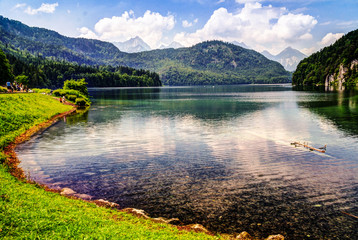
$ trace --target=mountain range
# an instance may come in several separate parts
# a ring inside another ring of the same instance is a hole
[[[306,55],[299,51],[290,47],[288,47],[278,54],[277,55],[273,55],[267,51],[263,51],[262,54],[267,58],[278,62],[282,65],[283,65],[286,70],[291,72],[295,71],[300,61],[307,57]]]
[[[120,65],[154,71],[159,73],[163,83],[167,85],[188,85],[221,84],[260,83],[275,83],[290,82],[291,75],[278,63],[268,59],[261,54],[253,50],[249,50],[236,45],[219,41],[210,41],[201,43],[189,48],[180,48],[176,49],[172,48],[147,51],[135,53],[128,53],[120,51],[114,44],[97,40],[90,39],[65,37],[54,31],[41,28],[27,26],[18,21],[10,20],[0,16],[0,42],[4,47],[8,46],[14,49],[45,57],[49,59],[63,60],[80,64],[97,65],[111,65],[115,66]],[[135,38],[133,42],[140,40]]]
[[[132,38],[124,42],[113,42],[113,43],[120,51],[130,53],[146,51],[152,50],[150,49],[152,48],[139,37],[138,36],[134,38]]]

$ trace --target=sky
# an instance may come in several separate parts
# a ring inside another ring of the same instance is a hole
[[[56,31],[65,36],[91,38],[111,42],[122,42],[139,35],[152,49],[158,48],[162,45],[168,45],[174,41],[188,47],[206,40],[221,40],[227,42],[242,42],[254,50],[261,52],[266,50],[273,54],[277,54],[287,47],[292,47],[308,55],[322,48],[331,44],[348,32],[358,29],[358,0],[204,0],[169,0],[163,1],[153,0],[14,0],[0,0],[0,15],[11,19],[20,21],[30,26],[42,27]]]

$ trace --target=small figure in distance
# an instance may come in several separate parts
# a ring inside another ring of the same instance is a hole
[[[6,82],[6,87],[7,85],[8,92],[12,92],[13,90],[11,84],[11,82]]]

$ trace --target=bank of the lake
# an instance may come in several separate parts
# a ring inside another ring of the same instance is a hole
[[[59,114],[71,111],[72,106],[64,105],[49,96],[38,94],[0,94],[0,101],[0,164],[0,239],[7,239],[134,239],[216,239],[224,237],[210,235],[200,232],[181,230],[174,226],[161,223],[156,223],[151,220],[134,216],[123,211],[99,207],[93,203],[64,197],[57,193],[51,192],[36,184],[30,184],[20,179],[16,178],[9,173],[15,168],[8,165],[7,161],[12,158],[7,158],[4,153],[4,149],[27,130],[32,129],[39,130],[36,126]]]

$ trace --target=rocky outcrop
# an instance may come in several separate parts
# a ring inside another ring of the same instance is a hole
[[[93,200],[92,202],[99,206],[109,208],[115,208],[119,209],[119,204],[112,202],[110,202],[106,200],[102,199],[97,199],[99,200]]]
[[[158,223],[164,223],[168,224],[177,225],[181,224],[180,220],[178,218],[174,218],[168,219],[161,217],[155,218],[151,218],[144,210],[132,208],[124,208],[126,209],[122,209],[122,211],[126,212],[141,218],[150,219],[155,222]]]
[[[71,197],[79,198],[85,200],[91,200],[92,198],[93,197],[87,194],[82,194],[78,193],[73,190],[69,188],[63,188],[60,193],[61,195]]]
[[[237,235],[235,239],[244,240],[252,240],[256,239],[254,238],[248,233],[244,231],[245,232],[243,232],[238,235]],[[264,240],[282,240],[286,239],[280,234],[276,235],[271,235],[267,238]]]
[[[348,71],[350,69],[351,70],[353,70],[357,65],[358,67],[358,60],[353,60],[350,65],[348,70],[348,68],[346,66],[345,68],[343,64],[340,65],[338,73],[331,74],[326,76],[325,83],[325,88],[329,90],[334,89],[340,90],[344,90],[344,83],[346,82],[346,78],[345,76]]]
[[[248,232],[244,231],[245,232],[241,232],[238,236],[237,234],[236,239],[243,240],[250,240],[254,239],[252,237]]]

